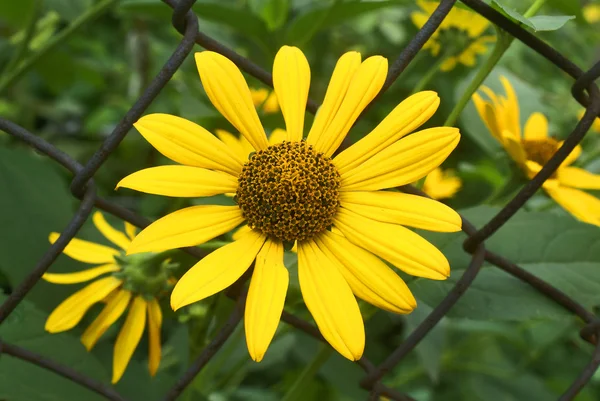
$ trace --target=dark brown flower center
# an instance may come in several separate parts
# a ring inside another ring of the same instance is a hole
[[[243,168],[238,180],[239,184],[236,195],[236,200],[249,226],[282,241],[306,240],[325,230],[331,225],[339,204],[338,196],[340,183],[340,176],[330,159],[323,154],[315,151],[312,146],[304,142],[290,142],[286,141],[269,147],[253,154]]]
[[[550,137],[543,139],[527,140],[523,140],[522,144],[528,160],[534,161],[542,166],[545,165],[558,149],[559,147],[559,142],[555,139]]]

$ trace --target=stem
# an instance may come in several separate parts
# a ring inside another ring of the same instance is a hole
[[[413,89],[413,93],[419,92],[425,88],[429,83],[435,75],[435,74],[439,69],[442,64],[446,59],[445,57],[439,57],[436,61],[430,68],[426,73],[418,82]]]
[[[334,350],[328,345],[320,344],[319,349],[313,360],[304,369],[282,399],[282,401],[292,401],[302,399],[301,396],[305,388],[324,363],[328,360]]]
[[[534,3],[529,8],[523,15],[525,18],[529,18],[535,15],[539,10],[546,2],[546,0],[535,0]]]
[[[26,72],[43,56],[74,33],[78,29],[90,21],[96,18],[114,4],[118,0],[103,0],[93,6],[75,20],[67,27],[52,38],[41,49],[19,64],[17,68],[12,71],[7,71],[7,75],[3,76],[0,80],[0,94],[4,91]]]

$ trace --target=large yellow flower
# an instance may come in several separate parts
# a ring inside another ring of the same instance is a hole
[[[489,100],[485,100],[478,94],[474,94],[473,98],[477,111],[491,133],[503,146],[507,152],[526,174],[531,179],[563,144],[559,141],[548,135],[548,122],[545,116],[538,112],[531,114],[525,125],[523,136],[521,132],[518,100],[513,88],[510,83],[505,77],[500,77],[507,96],[498,95],[483,85],[481,89]],[[574,216],[580,220],[590,224],[600,225],[600,200],[593,196],[578,189],[600,189],[600,176],[591,173],[583,169],[571,166],[581,153],[581,147],[577,146],[563,162],[554,175],[543,184],[543,188],[553,199]]]
[[[159,152],[181,164],[144,169],[125,178],[117,185],[148,193],[171,196],[194,197],[234,192],[237,206],[193,206],[172,213],[158,220],[141,232],[128,249],[128,253],[156,251],[199,244],[233,229],[245,221],[249,227],[232,242],[203,258],[180,279],[171,296],[171,305],[175,310],[210,296],[233,284],[255,262],[245,308],[245,329],[249,353],[254,360],[261,361],[275,332],[283,309],[289,278],[283,262],[284,245],[297,241],[299,281],[304,300],[325,339],[346,358],[356,360],[362,356],[365,342],[364,326],[355,295],[383,309],[398,313],[408,313],[416,307],[415,299],[404,282],[381,258],[411,275],[442,280],[449,276],[449,264],[443,254],[427,241],[402,225],[437,231],[455,232],[461,228],[460,216],[447,206],[433,200],[393,191],[382,190],[414,182],[441,164],[456,146],[460,137],[458,129],[449,127],[430,128],[406,136],[427,121],[440,104],[437,94],[429,91],[415,94],[398,105],[370,134],[336,156],[332,156],[360,114],[382,88],[387,74],[387,60],[379,55],[362,61],[358,52],[347,52],[337,62],[323,103],[304,141],[304,117],[310,82],[310,68],[304,55],[298,48],[285,46],[276,54],[273,69],[274,88],[286,123],[286,135],[281,142],[269,145],[244,77],[231,61],[217,53],[206,51],[195,55],[202,84],[214,106],[246,139],[255,151],[250,157],[235,150],[198,125],[176,116],[153,114],[142,117],[134,126]]]
[[[96,280],[63,301],[50,315],[46,321],[45,328],[48,332],[57,333],[71,329],[79,323],[90,307],[99,302],[105,302],[104,308],[82,335],[81,340],[87,350],[91,350],[106,330],[118,320],[128,307],[129,311],[114,346],[112,384],[120,380],[142,336],[145,327],[148,326],[149,360],[149,369],[152,376],[156,373],[161,359],[161,337],[162,313],[156,298],[148,294],[142,294],[131,290],[130,283],[123,276],[123,269],[114,258],[124,255],[124,251],[130,244],[135,235],[135,227],[125,222],[126,235],[110,226],[101,213],[97,211],[93,217],[93,221],[98,230],[110,241],[121,249],[115,249],[107,246],[78,239],[72,239],[63,252],[73,259],[86,263],[100,265],[80,272],[60,274],[46,273],[43,277],[46,281],[57,284],[73,284]],[[59,237],[58,233],[52,232],[48,238],[53,244]],[[108,273],[113,274],[99,278]]]
[[[459,62],[471,68],[475,64],[477,55],[486,53],[488,44],[496,40],[495,35],[482,35],[489,26],[489,21],[479,14],[454,6],[431,37],[422,48],[429,49],[434,56],[445,59],[439,68],[443,71],[452,70]],[[418,0],[417,4],[422,10],[411,13],[411,18],[414,24],[419,28],[423,26],[440,3],[433,1]]]
[[[438,200],[453,197],[462,185],[461,179],[459,177],[455,176],[453,170],[443,170],[438,167],[432,171],[427,175],[423,184],[422,190],[432,198]]]

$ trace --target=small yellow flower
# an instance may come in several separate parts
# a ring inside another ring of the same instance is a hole
[[[444,171],[438,167],[428,174],[425,179],[422,190],[432,198],[436,200],[453,197],[462,185],[460,178],[456,177],[452,170],[446,170]]]
[[[452,70],[459,62],[470,68],[476,64],[476,55],[486,53],[488,44],[496,40],[495,35],[482,35],[489,26],[489,21],[478,14],[465,9],[453,7],[439,27],[422,48],[429,49],[433,56],[443,57],[444,61],[440,67],[442,71]],[[411,19],[418,28],[422,27],[440,3],[433,1],[417,0],[417,4],[422,10],[411,13]]]
[[[521,132],[518,101],[514,90],[510,83],[505,77],[500,77],[501,81],[504,87],[506,97],[495,94],[492,90],[484,86],[480,89],[490,100],[485,100],[478,94],[474,94],[473,98],[477,111],[491,133],[503,146],[507,152],[531,179],[563,144],[548,135],[548,122],[545,116],[538,112],[531,114],[525,125],[523,136]],[[577,146],[563,162],[553,176],[543,184],[544,190],[559,204],[576,218],[589,224],[600,225],[600,200],[593,196],[578,189],[600,189],[600,176],[591,173],[583,169],[570,166],[581,154],[581,147]]]
[[[584,18],[588,23],[592,24],[596,23],[600,21],[600,4],[586,4],[588,5],[584,6],[582,11],[583,13]]]
[[[98,302],[102,302],[106,304],[101,312],[83,334],[81,340],[87,350],[91,350],[108,328],[115,323],[129,307],[129,311],[114,346],[112,383],[119,382],[141,338],[146,324],[148,328],[149,356],[149,372],[154,376],[158,368],[161,357],[161,338],[162,312],[156,299],[129,291],[123,288],[125,281],[118,276],[122,269],[114,258],[122,255],[135,236],[135,227],[125,222],[125,234],[110,226],[101,213],[97,211],[93,217],[93,221],[98,230],[110,241],[117,245],[119,249],[78,239],[72,239],[63,252],[73,259],[86,263],[100,265],[80,272],[60,274],[46,273],[43,277],[46,281],[57,284],[73,284],[95,280],[63,301],[50,315],[46,321],[45,328],[49,333],[56,333],[68,330],[76,326],[84,316],[88,309]],[[59,237],[58,233],[52,232],[48,238],[53,244]],[[102,278],[97,278],[107,273],[113,273]]]
[[[275,113],[279,111],[279,104],[275,92],[270,92],[266,89],[262,88],[260,89],[250,89],[251,96],[255,107],[260,108],[262,107],[262,111],[266,114],[270,114]]]
[[[598,116],[593,122],[591,127],[590,129],[595,132],[600,133],[600,119]],[[578,114],[578,119],[581,119],[583,116],[585,112],[585,110],[581,110]]]
[[[367,136],[334,157],[334,153],[360,114],[381,90],[387,75],[387,60],[379,55],[362,60],[358,52],[347,52],[337,62],[322,105],[308,134],[304,140],[304,116],[310,84],[310,68],[304,55],[298,48],[283,46],[276,55],[273,68],[274,89],[286,124],[284,140],[269,142],[255,109],[250,91],[240,70],[223,55],[207,51],[195,55],[202,84],[212,103],[249,143],[255,153],[248,155],[247,148],[230,139],[224,142],[196,124],[181,118],[164,114],[145,115],[134,126],[160,152],[180,164],[144,169],[124,178],[117,186],[159,195],[189,197],[208,196],[235,192],[236,206],[193,206],[172,213],[156,221],[139,234],[128,249],[128,253],[156,251],[196,245],[234,229],[245,221],[248,226],[237,233],[233,242],[218,249],[201,260],[179,280],[171,295],[171,305],[175,310],[213,295],[234,283],[255,262],[245,308],[245,333],[250,356],[256,361],[261,361],[275,333],[283,308],[289,281],[288,271],[283,263],[284,244],[297,243],[299,281],[304,300],[323,336],[341,354],[352,361],[362,357],[365,343],[364,324],[355,296],[383,309],[397,313],[410,313],[416,306],[416,301],[405,283],[381,258],[411,275],[438,280],[448,278],[450,271],[449,262],[437,248],[403,225],[436,231],[453,232],[461,229],[461,217],[450,208],[434,200],[398,192],[384,190],[417,181],[440,165],[457,145],[460,138],[458,129],[450,127],[429,128],[408,135],[427,121],[439,107],[439,98],[434,91],[420,92],[403,101]]]

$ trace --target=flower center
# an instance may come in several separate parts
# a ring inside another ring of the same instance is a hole
[[[112,275],[123,281],[123,288],[136,294],[142,295],[150,299],[158,296],[173,287],[170,279],[173,270],[178,267],[178,264],[172,263],[165,253],[143,253],[126,256],[124,255],[118,255],[114,257],[116,262],[121,269]]]
[[[557,140],[553,138],[544,138],[546,139],[525,140],[521,141],[528,160],[533,161],[541,165],[545,165],[554,154],[558,148],[559,144]]]
[[[250,227],[282,241],[300,241],[311,238],[330,227],[339,205],[338,192],[340,184],[340,176],[330,159],[322,153],[316,152],[313,147],[305,142],[290,142],[286,141],[269,147],[253,154],[243,168],[238,180],[239,184],[235,198]]]

